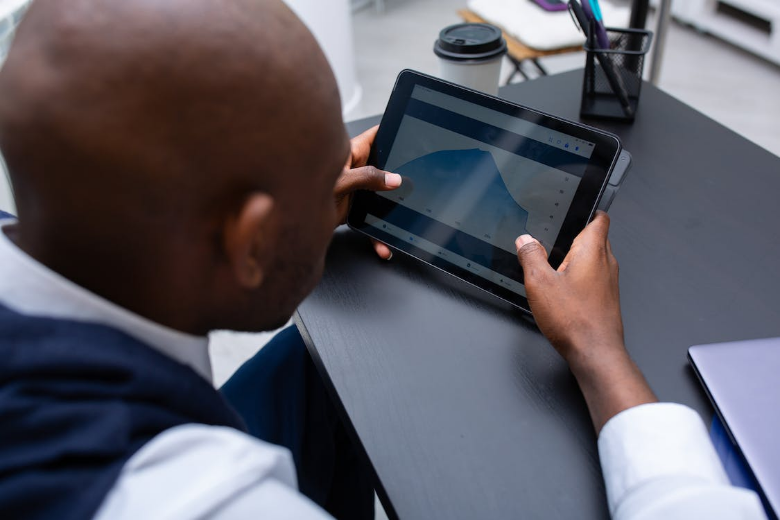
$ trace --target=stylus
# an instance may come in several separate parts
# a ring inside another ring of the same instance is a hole
[[[590,31],[591,23],[595,27],[596,23],[594,19],[589,19],[581,4],[576,0],[570,0],[569,5],[578,23],[587,37],[588,46],[592,48],[595,55],[601,65],[610,86],[617,96],[620,103],[626,115],[630,118],[635,113],[631,106],[628,93],[622,80],[614,67],[614,65],[604,53],[594,50],[600,47],[595,41],[595,33],[597,30]],[[590,0],[583,0],[586,3]]]
[[[585,12],[586,16],[596,22],[596,35],[600,49],[610,49],[610,43],[604,24],[599,5],[597,0],[582,0],[582,7]]]

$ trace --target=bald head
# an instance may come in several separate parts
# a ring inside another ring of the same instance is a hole
[[[37,210],[72,214],[89,203],[112,207],[125,204],[133,193],[132,205],[143,202],[142,210],[155,213],[181,205],[214,202],[215,178],[221,178],[224,190],[232,177],[276,189],[280,179],[275,170],[261,180],[256,174],[278,161],[280,135],[340,120],[337,88],[324,58],[310,34],[281,2],[262,0],[144,0],[129,2],[121,0],[36,0],[21,28],[0,78],[0,146],[7,157],[18,194],[20,215]],[[339,129],[335,129],[330,145],[341,147]],[[68,203],[67,193],[79,199],[72,207]],[[171,197],[170,189],[178,190],[178,197]]]
[[[15,190],[20,221],[17,240],[31,254],[85,286],[146,315],[151,296],[121,286],[107,274],[84,273],[83,264],[99,264],[180,292],[188,283],[181,271],[186,260],[193,278],[218,267],[224,238],[226,222],[239,216],[248,197],[259,192],[270,196],[277,228],[311,206],[311,198],[320,198],[346,157],[346,144],[336,83],[324,57],[310,33],[279,0],[68,0],[36,0],[20,27],[0,77],[0,148],[7,161]]]

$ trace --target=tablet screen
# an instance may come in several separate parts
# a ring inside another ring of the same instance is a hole
[[[377,166],[403,176],[402,186],[395,191],[375,193],[375,201],[366,207],[359,224],[380,238],[389,236],[391,246],[401,244],[424,259],[436,258],[435,265],[446,263],[463,272],[523,297],[525,293],[514,243],[519,235],[528,233],[541,242],[550,255],[554,250],[598,144],[592,140],[506,113],[418,83],[411,88],[401,113],[397,114],[394,139],[376,152]]]

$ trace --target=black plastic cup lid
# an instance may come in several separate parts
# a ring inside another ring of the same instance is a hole
[[[488,60],[505,53],[507,46],[500,29],[492,25],[480,23],[464,23],[447,27],[442,30],[434,46],[434,53],[438,56],[445,59],[460,61]]]

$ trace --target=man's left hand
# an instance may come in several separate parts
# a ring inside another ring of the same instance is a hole
[[[351,151],[343,172],[337,180],[334,193],[338,218],[337,226],[345,223],[350,208],[353,194],[358,190],[386,191],[396,189],[401,185],[402,179],[400,175],[380,170],[367,164],[371,147],[378,131],[378,125],[351,140]],[[372,240],[376,253],[385,260],[389,260],[392,255],[391,251],[384,243]]]

